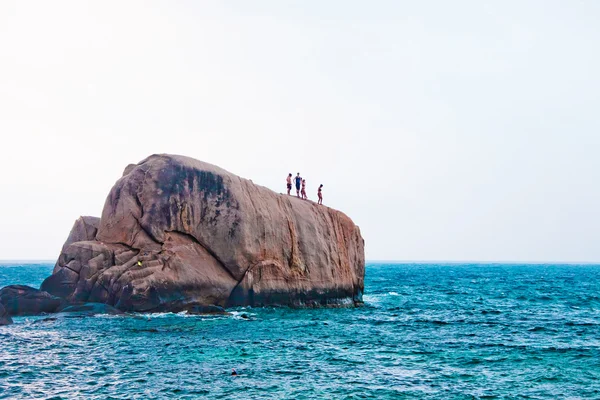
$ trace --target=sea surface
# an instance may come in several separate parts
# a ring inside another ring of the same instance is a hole
[[[23,399],[152,399],[156,398],[315,399],[564,399],[600,399],[600,266],[588,265],[426,264],[399,264],[369,263],[366,270],[365,307],[350,309],[238,308],[229,316],[210,317],[163,314],[77,318],[17,317],[13,326],[0,327],[0,398]],[[25,284],[37,287],[53,268],[50,264],[0,265],[0,285]],[[231,368],[235,368],[239,375],[231,377]]]

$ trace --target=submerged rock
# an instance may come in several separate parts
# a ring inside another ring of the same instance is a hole
[[[12,285],[0,289],[0,302],[4,307],[9,315],[16,316],[35,315],[45,313],[54,313],[64,302],[64,300],[49,293],[28,286],[20,285]]]
[[[63,248],[53,273],[42,285],[42,289],[69,302],[94,302],[105,303],[125,311],[183,311],[195,306],[261,306],[265,305],[318,306],[351,305],[361,300],[364,284],[364,243],[359,229],[345,214],[313,202],[279,194],[241,178],[213,165],[182,156],[153,155],[136,165],[129,165],[106,199],[101,219],[83,217],[77,220]]]
[[[74,313],[88,315],[106,314],[107,315],[120,315],[125,314],[121,311],[107,304],[99,303],[82,303],[84,304],[69,305],[63,308],[58,309],[57,312],[64,313]]]
[[[223,307],[211,305],[204,306],[200,305],[190,307],[187,311],[187,314],[196,315],[230,315]]]
[[[13,323],[13,320],[5,309],[1,303],[0,306],[0,326],[9,325]]]

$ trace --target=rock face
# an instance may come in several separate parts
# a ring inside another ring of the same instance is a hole
[[[43,313],[53,313],[63,304],[63,300],[46,292],[22,285],[13,285],[5,287],[0,290],[0,304],[2,304],[8,315],[14,316],[35,315]]]
[[[41,289],[70,302],[98,302],[108,304],[125,311],[171,311],[190,310],[197,306],[278,305],[300,306],[353,304],[362,300],[364,272],[364,243],[359,229],[344,213],[287,195],[281,195],[212,165],[182,156],[153,155],[136,165],[129,165],[106,199],[101,219],[85,216],[77,220],[63,248],[53,273],[42,285]]]
[[[13,323],[12,319],[5,309],[1,303],[0,305],[0,326],[7,325],[9,325]]]

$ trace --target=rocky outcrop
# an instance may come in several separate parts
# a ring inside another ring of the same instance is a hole
[[[100,220],[90,217],[83,217],[77,220],[61,252],[53,274],[43,282],[42,289],[69,302],[98,302],[108,304],[125,311],[172,311],[191,310],[201,306],[276,305],[303,306],[326,305],[351,305],[362,300],[364,272],[364,243],[358,227],[343,213],[296,197],[281,195],[212,165],[182,156],[153,155],[136,165],[128,166],[109,194]]]
[[[61,254],[57,263],[51,276],[45,280],[42,286],[42,290],[46,287],[51,288],[53,294],[62,298],[71,298],[72,286],[78,282],[80,278],[79,274],[81,267],[81,261],[85,262],[89,261],[94,257],[93,249],[103,248],[97,244],[94,248],[94,243],[100,220],[100,218],[87,216],[83,216],[76,220],[67,239],[62,248]],[[66,263],[61,263],[61,258],[68,258],[77,253],[81,259],[73,259]],[[93,242],[88,246],[84,245],[89,241]]]
[[[95,239],[98,228],[100,222],[100,218],[96,217],[88,216],[80,216],[75,222],[67,239],[64,244],[62,248],[62,253],[64,253],[68,246],[74,243],[89,240],[93,240]],[[57,272],[56,268],[54,272]]]
[[[1,303],[0,305],[0,326],[9,325],[13,323],[11,316],[8,313],[5,309]]]
[[[58,308],[64,304],[64,300],[60,298],[43,291],[22,285],[13,285],[5,287],[0,290],[0,303],[10,316],[16,316],[35,315],[45,313],[51,313],[56,312]]]

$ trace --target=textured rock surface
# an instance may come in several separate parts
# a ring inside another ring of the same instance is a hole
[[[319,305],[352,304],[362,298],[364,271],[364,243],[358,228],[345,214],[327,207],[274,192],[212,165],[182,156],[153,155],[136,165],[129,165],[108,196],[100,220],[90,217],[78,218],[61,253],[53,274],[42,284],[42,289],[71,302],[99,302],[109,304],[126,311],[188,310],[195,306],[214,305],[225,307],[239,305]]]
[[[5,309],[1,303],[0,306],[0,326],[7,325],[9,325],[13,323],[12,319],[8,313]]]
[[[22,285],[13,285],[5,287],[0,290],[0,302],[4,307],[7,313],[12,316],[33,315],[44,313],[53,313],[63,304],[63,300],[46,292]]]
[[[64,253],[68,246],[72,244],[72,243],[89,240],[93,240],[95,239],[98,228],[100,222],[100,218],[96,217],[88,216],[83,216],[78,218],[75,222],[67,239],[63,246],[62,251]],[[54,272],[56,272],[59,266],[56,266]]]

